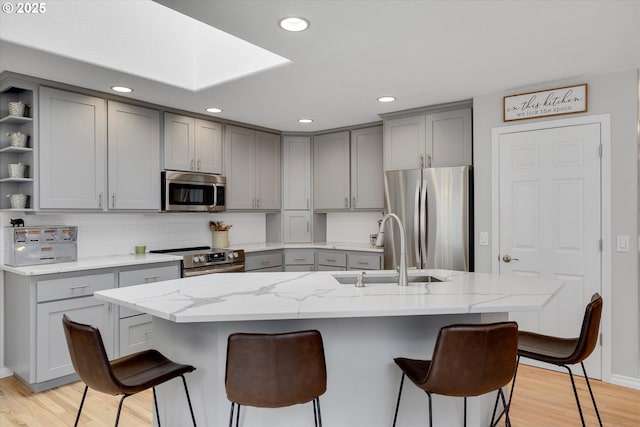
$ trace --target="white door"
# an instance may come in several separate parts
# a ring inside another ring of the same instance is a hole
[[[542,312],[514,313],[510,317],[519,323],[520,329],[564,337],[575,337],[579,335],[585,307],[594,292],[601,292],[601,192],[600,123],[579,125],[500,134],[498,143],[499,157],[499,274],[518,276],[557,278],[565,282],[560,292]],[[599,346],[585,363],[590,376],[601,379],[601,350]]]

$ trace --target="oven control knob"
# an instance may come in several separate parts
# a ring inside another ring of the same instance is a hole
[[[203,255],[199,256],[199,261],[201,262],[205,262],[205,256],[201,256]]]
[[[195,263],[199,262],[199,257],[197,256],[193,256],[192,258],[192,262]]]
[[[236,256],[237,255],[233,252],[229,252],[231,253],[228,253],[228,258],[231,260],[235,258]]]

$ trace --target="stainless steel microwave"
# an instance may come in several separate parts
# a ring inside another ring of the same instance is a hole
[[[172,212],[219,212],[225,210],[225,201],[226,177],[212,174],[174,171],[165,171],[161,173],[162,183],[162,196],[161,205],[163,211]]]

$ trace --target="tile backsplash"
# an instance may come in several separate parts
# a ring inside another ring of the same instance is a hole
[[[218,214],[182,213],[86,213],[61,213],[53,214],[22,215],[26,226],[45,225],[78,225],[78,257],[106,256],[133,253],[135,245],[146,245],[148,250],[193,246],[211,246],[212,239],[208,224],[210,220],[219,221],[233,225],[229,232],[230,243],[234,245],[246,243],[260,243],[265,241],[266,229],[265,213],[222,213]],[[11,217],[17,217],[15,212],[1,212],[2,240],[4,242],[4,226],[9,226]],[[3,251],[5,245],[0,245]]]

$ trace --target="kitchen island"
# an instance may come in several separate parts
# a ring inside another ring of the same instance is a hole
[[[224,388],[224,379],[227,336],[234,332],[277,332],[317,328],[323,334],[328,375],[328,390],[321,398],[324,425],[343,427],[391,426],[401,371],[393,363],[393,357],[429,358],[439,329],[447,324],[489,322],[507,320],[509,311],[541,310],[563,285],[561,281],[524,278],[507,278],[496,275],[439,270],[410,271],[410,278],[424,275],[433,278],[433,282],[414,282],[405,287],[398,287],[389,276],[392,272],[367,272],[364,288],[341,282],[353,282],[358,272],[217,274],[95,292],[97,298],[151,314],[153,318],[153,346],[174,360],[196,366],[197,370],[187,378],[198,423],[209,427],[228,425],[229,407]],[[280,425],[314,425],[311,404],[276,410],[246,408],[240,423],[246,427],[262,427]],[[189,426],[189,416],[180,382],[173,382],[158,388],[162,425]],[[411,385],[406,385],[398,420],[399,427],[425,426],[427,418],[427,400],[424,393]],[[434,424],[439,425],[462,425],[462,399],[434,395]],[[488,425],[495,393],[469,400],[468,426]]]

